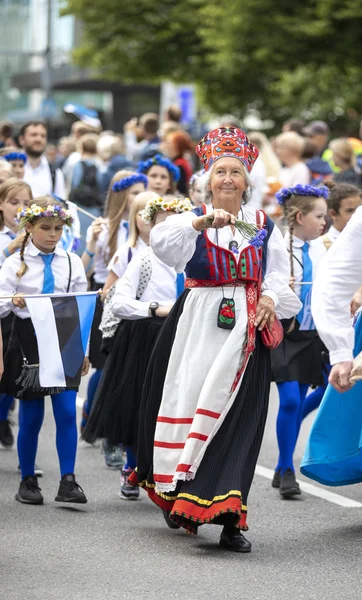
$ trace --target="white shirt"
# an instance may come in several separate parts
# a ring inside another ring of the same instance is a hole
[[[116,252],[110,262],[108,266],[108,271],[112,271],[118,278],[122,277],[130,261],[129,258],[129,252],[131,249],[132,259],[133,257],[143,253],[146,249],[148,245],[141,239],[143,238],[138,237],[135,248],[131,248],[126,244],[122,245]]]
[[[186,212],[179,215],[171,215],[163,222],[152,228],[150,238],[151,246],[158,258],[168,265],[174,267],[178,273],[182,273],[195,252],[197,239],[200,233],[193,228],[192,224],[195,214],[191,212]],[[290,272],[288,255],[282,235],[279,229],[275,226],[268,242],[267,267],[265,276],[262,285],[262,294],[271,297],[276,307],[276,313],[279,318],[290,318],[299,313],[302,305],[289,286]],[[209,228],[207,234],[210,240],[227,249],[231,240],[236,240],[241,250],[249,244],[236,229],[234,235],[229,226],[218,230]],[[256,210],[247,205],[238,213],[238,218],[250,223],[256,223]],[[212,212],[212,207],[208,206],[207,211]]]
[[[251,172],[250,176],[253,184],[252,189],[252,195],[248,205],[253,207],[257,209],[261,208],[267,181],[266,178],[266,170],[263,162],[261,157],[259,156],[256,161]]]
[[[152,272],[150,280],[140,300],[136,300],[136,296],[140,278],[142,261],[142,253],[135,257],[128,265],[123,277],[116,282],[116,290],[111,302],[111,308],[116,317],[132,320],[149,317],[149,306],[151,302],[157,302],[163,306],[169,305],[174,303],[176,299],[176,279],[177,275],[176,271],[159,260],[152,251],[150,255],[152,267]]]
[[[2,297],[16,293],[31,294],[39,294],[42,292],[44,280],[44,263],[40,252],[36,246],[30,241],[25,249],[24,258],[29,270],[20,278],[16,274],[20,267],[20,254],[16,253],[6,259],[0,272],[0,288]],[[55,285],[54,293],[64,293],[67,291],[69,275],[69,263],[67,254],[63,249],[56,247],[51,267],[54,275]],[[69,292],[87,292],[87,281],[82,261],[76,254],[72,253],[70,255],[72,271]],[[0,318],[4,318],[12,311],[18,316],[23,319],[30,317],[28,310],[14,307],[11,299],[0,299]]]
[[[60,169],[56,169],[56,173],[54,190],[48,161],[44,155],[42,154],[39,165],[35,168],[33,168],[28,159],[25,164],[24,177],[24,181],[30,185],[34,198],[53,194],[64,200],[66,199],[66,195],[64,179],[63,175]]]
[[[362,278],[362,207],[359,207],[330,249],[323,264],[323,269],[319,270],[313,287],[312,298],[312,313],[319,334],[330,351],[330,361],[332,365],[340,362],[352,360],[355,336],[351,323],[350,304],[354,294],[361,286]]]
[[[6,259],[6,257],[3,251],[9,244],[14,238],[14,235],[12,231],[6,226],[5,225],[1,231],[0,229],[0,269]]]
[[[107,267],[109,262],[112,257],[109,256],[109,237],[107,224],[104,224],[103,229],[98,238],[96,244],[96,255],[94,258],[94,280],[98,283],[104,284],[108,276],[108,269]],[[127,226],[128,222],[126,220],[122,219],[119,226],[117,237],[117,249],[126,243],[128,236],[128,230]],[[87,235],[86,237],[87,243],[91,240],[92,234],[92,227],[90,226],[87,231]]]
[[[308,168],[304,162],[299,162],[294,165],[290,167],[282,167],[280,175],[280,181],[283,187],[290,187],[294,186],[298,184],[309,184],[311,177],[310,172]]]
[[[294,275],[296,283],[295,288],[295,292],[300,299],[302,285],[297,284],[303,281],[303,251],[302,249],[305,243],[304,241],[293,235],[293,255]],[[308,253],[312,263],[312,270],[313,274],[312,279],[312,283],[314,280],[321,261],[326,253],[325,245],[320,243],[318,239],[310,242],[309,252]],[[289,254],[289,248],[290,236],[288,231],[284,237],[286,247]],[[305,283],[311,283],[310,281]]]

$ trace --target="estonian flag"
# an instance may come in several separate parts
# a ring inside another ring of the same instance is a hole
[[[36,334],[39,357],[39,375],[40,385],[45,388],[64,387],[77,387],[80,383],[82,367],[88,344],[95,308],[97,292],[77,295],[44,295],[26,298],[26,302]]]

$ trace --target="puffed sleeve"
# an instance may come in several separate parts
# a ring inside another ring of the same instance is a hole
[[[358,208],[355,214],[330,249],[324,259],[313,284],[312,299],[312,313],[319,335],[330,351],[330,361],[332,365],[340,362],[352,360],[355,335],[351,324],[350,303],[354,294],[361,285],[362,281],[362,255],[361,251],[362,231],[362,208]]]
[[[193,228],[192,223],[196,215],[192,212],[186,212],[181,214],[169,216],[166,220],[152,228],[150,238],[150,244],[154,252],[159,259],[170,267],[174,267],[177,273],[183,273],[187,264],[191,259],[195,251],[197,238],[200,233]]]
[[[301,302],[289,286],[290,272],[290,266],[288,253],[285,246],[285,242],[281,233],[278,227],[274,226],[268,242],[266,273],[262,285],[262,294],[271,297],[275,304],[277,317],[281,319],[288,319],[298,314],[302,306]]]
[[[16,273],[18,270],[20,265],[20,261],[17,254],[6,259],[0,271],[0,284],[1,296],[12,296],[16,291],[16,284],[17,278]],[[4,318],[10,314],[14,308],[11,298],[10,299],[2,298],[0,296],[0,319]]]
[[[82,260],[79,256],[73,253],[69,253],[71,261],[72,267],[72,282],[70,288],[70,292],[86,292],[88,287],[86,275]]]
[[[149,317],[149,306],[150,302],[143,302],[139,300],[136,300],[137,291],[139,284],[141,265],[141,258],[137,255],[129,264],[122,278],[117,281],[115,289],[115,293],[111,301],[111,309],[116,317],[132,320]]]

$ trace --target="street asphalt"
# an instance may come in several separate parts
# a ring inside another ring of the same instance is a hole
[[[81,508],[58,505],[54,502],[59,480],[55,442],[55,430],[51,409],[48,403],[40,440],[37,461],[46,472],[40,482],[45,501],[44,506],[28,506],[17,503],[14,498],[19,482],[16,449],[0,451],[0,600],[158,600],[162,599],[203,600],[233,599],[238,600],[362,600],[362,485],[332,489],[336,493],[361,503],[361,507],[347,508],[304,492],[298,500],[283,501],[264,476],[256,475],[249,500],[249,531],[247,536],[253,544],[252,552],[246,556],[219,549],[218,542],[221,529],[211,525],[202,527],[195,538],[181,530],[175,531],[166,528],[161,512],[142,493],[139,502],[121,501],[118,496],[119,472],[107,470],[99,448],[80,445],[77,460],[76,476],[88,496],[89,503]],[[258,464],[273,470],[276,459],[275,420],[277,408],[277,394],[273,386],[266,432]],[[303,425],[296,455],[296,467],[300,461],[313,417],[309,416]],[[85,395],[85,382],[79,394]]]

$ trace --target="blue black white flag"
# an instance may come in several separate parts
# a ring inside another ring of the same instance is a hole
[[[40,385],[45,388],[77,387],[80,383],[82,368],[88,345],[92,323],[94,315],[97,292],[74,295],[70,294],[64,295],[41,295],[34,297],[27,297],[26,302],[36,334],[39,354],[39,375]]]

